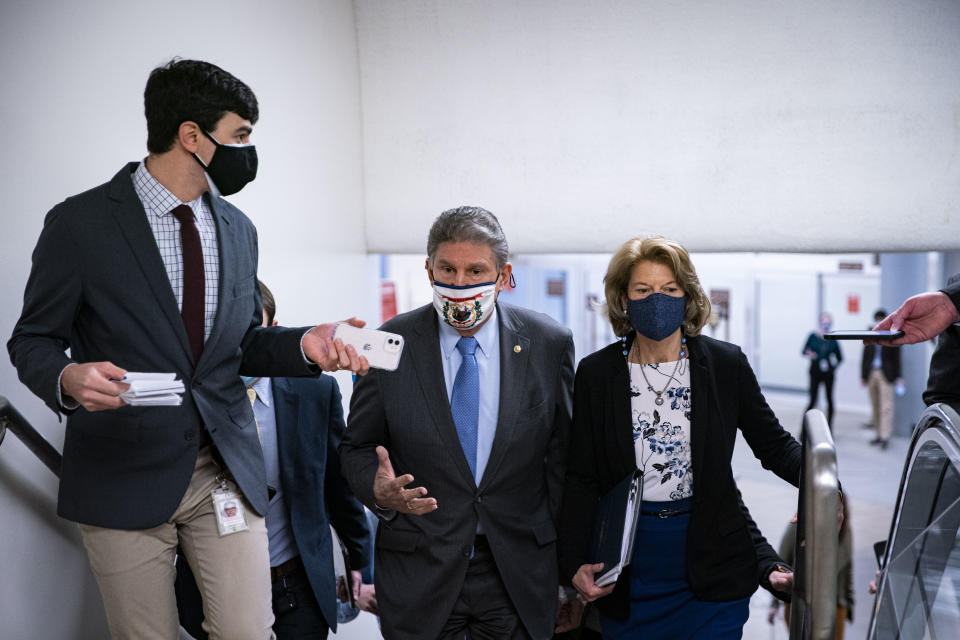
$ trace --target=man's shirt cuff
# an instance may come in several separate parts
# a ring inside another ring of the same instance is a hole
[[[62,392],[62,377],[65,370],[70,366],[77,363],[68,363],[61,371],[58,377],[57,388],[57,404],[62,408],[68,411],[72,411],[77,409],[81,406],[76,400],[70,399],[69,402],[65,399],[70,397],[69,396],[65,397]]]

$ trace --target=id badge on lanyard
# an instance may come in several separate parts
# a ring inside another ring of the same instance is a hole
[[[231,489],[228,485],[225,478],[220,476],[220,486],[211,492],[214,510],[216,517],[220,537],[246,530],[249,528],[246,520],[244,504],[241,496],[238,491]]]

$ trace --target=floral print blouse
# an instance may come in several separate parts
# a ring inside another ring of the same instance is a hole
[[[690,421],[691,401],[689,360],[683,358],[678,365],[676,361],[644,365],[629,363],[633,436],[637,467],[644,472],[643,501],[674,501],[693,496],[690,439]],[[662,404],[657,404],[657,391],[661,391]]]

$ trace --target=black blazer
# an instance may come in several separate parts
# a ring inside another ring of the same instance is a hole
[[[730,464],[738,428],[763,466],[797,487],[801,464],[801,445],[782,428],[763,396],[751,367],[738,346],[701,336],[687,339],[691,368],[691,437],[693,488],[693,505],[687,537],[688,578],[695,596],[704,601],[730,601],[751,595],[780,559],[760,533],[741,500]],[[636,466],[630,414],[629,377],[620,341],[584,358],[576,373],[573,421],[560,530],[560,564],[563,578],[569,582],[586,559],[596,501]],[[629,614],[629,566],[611,595],[598,601],[598,607],[609,615],[622,618]]]
[[[927,386],[923,394],[923,401],[929,405],[939,402],[947,403],[960,412],[960,365],[960,324],[952,324],[937,339],[937,346],[931,358]],[[960,273],[950,278],[946,287],[940,290],[949,296],[960,312]]]
[[[376,445],[387,448],[396,474],[412,473],[415,486],[424,486],[438,502],[438,509],[425,515],[400,515],[378,526],[375,550],[375,579],[384,637],[393,640],[416,640],[438,636],[454,605],[465,577],[478,522],[482,524],[501,577],[528,634],[536,640],[553,636],[557,599],[556,517],[559,511],[571,411],[573,367],[573,345],[570,331],[542,314],[498,302],[500,369],[500,398],[498,421],[488,463],[477,487],[460,445],[444,382],[436,312],[431,304],[401,315],[384,324],[383,329],[404,335],[405,347],[397,371],[374,370],[358,380],[353,391],[347,429],[340,447],[343,471],[355,494],[371,509],[375,508],[372,486],[377,466]]]
[[[181,315],[155,239],[130,177],[138,163],[129,163],[105,184],[68,199],[49,211],[34,253],[21,316],[7,345],[20,379],[56,413],[63,412],[56,399],[60,373],[71,362],[109,361],[130,371],[174,372],[185,384],[181,407],[124,407],[102,412],[68,411],[58,503],[58,515],[81,523],[116,529],[147,529],[169,520],[185,493],[198,455],[199,430],[205,427],[245,496],[258,513],[266,512],[267,494],[264,465],[251,408],[238,374],[268,376],[301,376],[315,374],[303,359],[299,341],[306,329],[262,327],[261,298],[256,282],[257,244],[255,227],[241,211],[220,197],[209,200],[217,231],[220,261],[218,310],[199,362],[194,362]]]
[[[900,377],[900,348],[876,345],[864,345],[861,363],[861,378],[865,383],[868,379],[873,368],[873,362],[875,349],[881,349],[881,368],[884,378],[891,383]]]

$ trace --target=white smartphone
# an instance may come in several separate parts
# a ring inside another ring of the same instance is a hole
[[[397,369],[403,348],[403,337],[397,334],[372,329],[360,328],[347,324],[338,324],[334,333],[334,339],[339,338],[346,344],[353,345],[358,354],[366,357],[371,367],[392,371]]]

